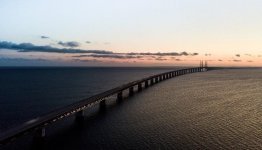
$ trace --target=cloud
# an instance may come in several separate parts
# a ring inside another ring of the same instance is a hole
[[[246,61],[250,63],[254,61],[251,60]]]
[[[211,54],[205,54],[205,56],[211,56]]]
[[[241,57],[240,54],[236,54],[235,56],[237,57]]]
[[[155,59],[155,60],[160,61],[166,61],[167,59],[162,57],[158,57],[156,58]]]
[[[145,53],[137,53],[132,52],[126,53],[116,53],[111,51],[103,50],[86,50],[82,49],[72,48],[73,47],[79,46],[79,44],[74,42],[68,42],[64,43],[59,41],[60,44],[71,48],[59,48],[48,45],[44,46],[38,46],[31,43],[22,43],[18,44],[10,42],[4,41],[0,41],[0,49],[14,50],[20,52],[38,52],[51,53],[72,54],[80,54],[72,57],[77,58],[82,58],[86,57],[99,58],[120,59],[145,59],[149,57],[159,61],[163,61],[168,59],[165,57],[194,56],[198,55],[198,53],[190,53],[183,51],[185,52],[173,52],[161,53],[163,52],[153,53],[149,52]],[[180,59],[175,60],[180,62]]]
[[[253,55],[249,54],[245,54],[245,56],[247,56],[251,57]]]
[[[27,61],[48,61],[45,59],[39,58],[35,59],[21,58],[14,58],[2,57],[1,56],[0,61],[16,61],[14,62],[21,61],[19,62],[24,61],[24,62]]]
[[[176,53],[177,52],[167,53],[151,53],[147,52],[149,53],[119,53],[103,54],[99,54],[85,55],[81,55],[71,56],[74,57],[78,57],[78,58],[82,57],[86,57],[103,58],[120,59],[142,59],[146,57],[150,57],[156,59],[154,60],[162,61],[167,60],[167,59],[163,57],[176,56],[193,56],[198,55],[198,53],[194,53],[190,54],[186,52]],[[180,59],[177,59],[177,61],[180,61]]]
[[[237,62],[241,62],[243,60],[237,60],[235,59],[232,61]]]
[[[31,43],[26,43],[16,44],[11,42],[1,41],[0,42],[0,49],[18,50],[16,51],[20,52],[39,52],[56,53],[66,53],[70,54],[79,53],[86,53],[103,54],[111,54],[114,52],[102,50],[86,50],[80,49],[62,48],[57,48],[50,46],[37,46]]]
[[[224,60],[219,59],[218,61],[222,62]]]
[[[130,52],[132,53],[127,53],[127,55],[136,55],[151,56],[195,56],[199,54],[197,53],[189,53],[184,51],[184,52],[179,53],[175,52],[163,53],[160,52],[156,53],[149,53],[151,52],[143,53],[136,53]]]
[[[43,36],[43,35],[39,37],[42,39],[49,39],[49,37],[47,36]]]
[[[64,47],[71,47],[71,48],[75,47],[79,47],[80,45],[81,44],[75,41],[65,42],[60,41],[56,44],[58,44]]]
[[[86,41],[87,44],[91,44],[91,41]]]
[[[177,61],[181,61],[183,60],[176,58],[178,59],[174,59]]]
[[[71,56],[74,57],[79,57],[77,58],[82,57],[86,57],[101,58],[105,58],[120,59],[131,59],[142,58],[142,56],[134,56],[126,55],[112,54],[92,54],[90,55],[85,55]]]

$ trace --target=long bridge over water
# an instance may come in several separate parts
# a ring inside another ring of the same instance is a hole
[[[66,118],[70,116],[75,115],[77,120],[82,120],[84,117],[84,110],[85,110],[97,104],[99,104],[101,108],[105,107],[107,98],[111,96],[116,95],[117,102],[123,100],[123,92],[128,90],[128,95],[131,96],[136,93],[135,88],[137,88],[137,92],[139,92],[146,88],[165,80],[179,76],[187,74],[201,72],[209,70],[211,68],[207,68],[207,65],[203,65],[203,63],[201,63],[200,67],[195,68],[191,68],[176,70],[163,73],[151,76],[135,81],[131,82],[101,93],[80,101],[67,106],[49,113],[43,116],[36,119],[30,123],[24,124],[8,131],[0,135],[0,144],[3,145],[9,143],[13,141],[17,138],[31,132],[35,132],[35,137],[40,138],[45,137],[46,133],[46,127],[51,125],[56,122]]]

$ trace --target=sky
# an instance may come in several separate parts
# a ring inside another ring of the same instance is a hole
[[[210,66],[262,66],[262,0],[162,0],[60,0],[0,0],[0,66],[194,66],[199,65],[199,60],[207,60]]]

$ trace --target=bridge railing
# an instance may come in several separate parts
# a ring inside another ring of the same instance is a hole
[[[83,110],[84,110],[96,104],[100,104],[101,106],[105,105],[106,98],[113,95],[117,95],[117,100],[122,100],[123,96],[123,91],[129,90],[129,96],[133,95],[135,91],[134,92],[134,87],[137,86],[137,90],[140,91],[143,89],[143,83],[145,88],[155,84],[167,79],[186,74],[191,73],[206,71],[207,68],[202,67],[200,68],[190,68],[171,71],[159,74],[154,75],[122,85],[117,87],[101,93],[82,100],[78,102],[69,105],[60,109],[51,112],[41,117],[35,119],[30,123],[23,124],[4,133],[0,135],[0,144],[6,144],[20,136],[25,134],[29,132],[36,131],[36,137],[44,137],[46,133],[45,132],[45,127],[55,122],[63,119],[76,113],[76,119],[83,117]]]

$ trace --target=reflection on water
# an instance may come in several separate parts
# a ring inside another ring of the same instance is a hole
[[[41,148],[44,149],[262,149],[262,84],[262,70],[244,69],[246,70],[221,70],[185,75],[162,82],[126,100],[119,104],[112,105],[107,108],[106,112],[97,114],[87,118],[81,125],[77,124],[73,124],[56,133],[50,134]]]

